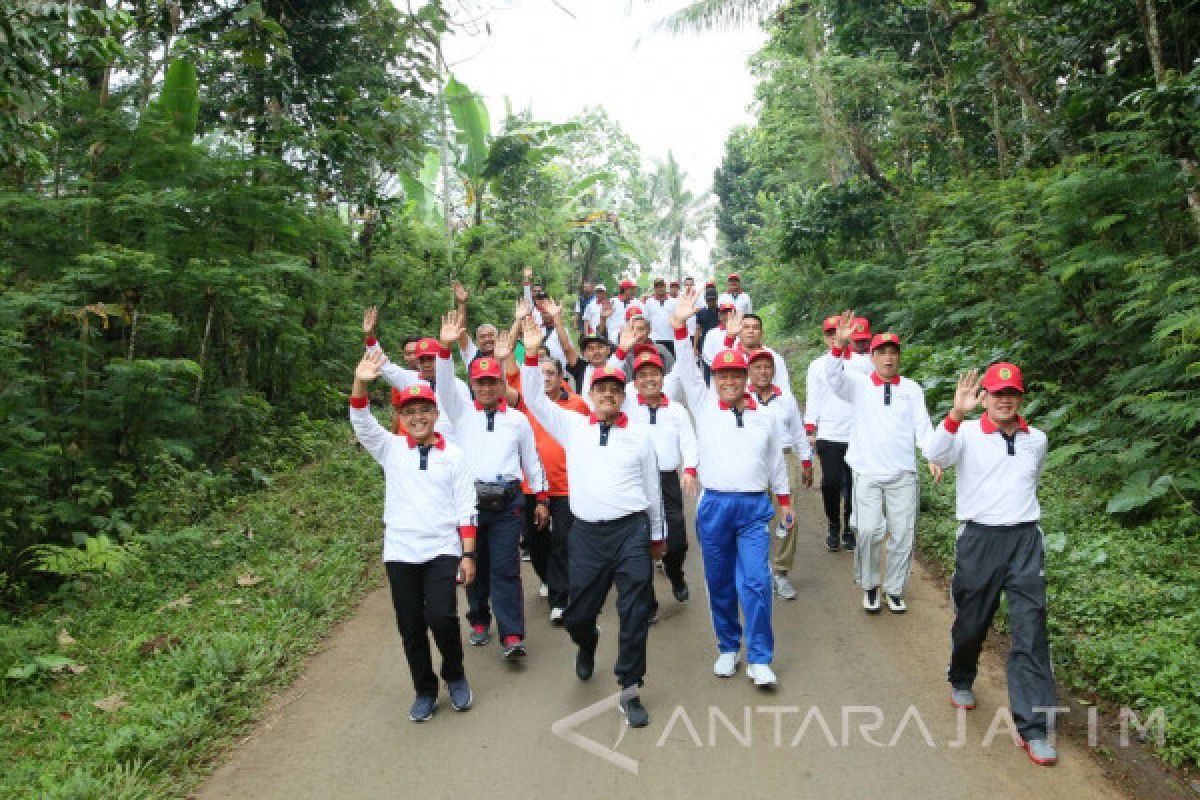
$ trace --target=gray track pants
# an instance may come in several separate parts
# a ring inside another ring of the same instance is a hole
[[[1046,597],[1042,533],[1036,522],[1007,526],[988,526],[969,522],[962,525],[956,545],[956,563],[951,590],[957,614],[951,630],[952,652],[947,680],[956,688],[970,688],[976,676],[979,655],[1003,592],[1006,596],[1011,632],[1011,645],[1007,666],[1007,679],[1011,712],[1019,732],[1025,739],[1042,738],[1046,733],[1046,714],[1033,709],[1056,707],[1056,691],[1046,629]]]
[[[920,499],[919,482],[915,473],[905,473],[894,479],[882,481],[855,471],[853,479],[853,508],[852,515],[857,531],[857,544],[854,554],[854,566],[857,583],[866,591],[881,584],[881,558],[885,537],[887,544],[887,557],[886,574],[882,581],[884,593],[902,596],[911,572],[915,532]]]

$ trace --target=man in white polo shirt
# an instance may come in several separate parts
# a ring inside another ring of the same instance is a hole
[[[658,277],[653,280],[653,295],[643,303],[644,315],[650,326],[650,338],[657,344],[661,346],[674,356],[674,337],[670,319],[676,303],[676,299],[668,295],[665,278]]]
[[[854,515],[857,522],[858,543],[854,553],[856,580],[864,591],[863,608],[872,614],[880,612],[881,558],[885,536],[887,540],[887,569],[881,585],[890,611],[899,614],[907,610],[903,595],[911,570],[920,489],[916,471],[915,449],[923,446],[932,429],[921,385],[900,375],[900,339],[894,332],[875,335],[869,347],[874,370],[869,376],[847,367],[843,349],[849,346],[855,323],[852,312],[841,314],[833,348],[826,358],[826,378],[832,392],[850,405],[854,413],[846,461],[854,471]],[[940,469],[931,465],[931,471],[940,478]]]
[[[742,290],[740,275],[736,273],[730,273],[727,279],[727,291],[720,296],[719,304],[729,303],[735,307],[740,314],[749,314],[753,312],[753,305],[750,296]]]
[[[829,552],[854,551],[856,537],[851,529],[853,475],[845,460],[852,426],[853,414],[851,406],[831,392],[825,377],[825,359],[823,354],[811,362],[806,373],[805,426],[821,464],[821,493],[828,526],[825,546]],[[839,317],[830,315],[823,322],[823,336],[827,352],[834,346]],[[859,367],[868,375],[874,370],[867,357],[848,349],[843,354],[851,367]]]
[[[1057,753],[1047,738],[1047,710],[1058,705],[1046,624],[1046,584],[1037,486],[1045,464],[1048,442],[1044,432],[1029,426],[1019,413],[1025,390],[1020,370],[1012,363],[997,363],[988,368],[981,381],[975,369],[959,377],[952,410],[930,437],[925,452],[932,462],[957,468],[956,516],[960,523],[951,591],[957,613],[951,630],[952,652],[947,678],[951,684],[951,703],[958,708],[975,709],[973,687],[979,656],[1002,594],[1006,595],[1011,639],[1007,673],[1010,706],[1024,749],[1035,764],[1047,766],[1057,762]],[[986,411],[979,420],[965,420],[981,403]]]
[[[595,623],[612,585],[616,583],[619,621],[618,657],[614,670],[621,688],[619,706],[632,727],[645,727],[650,718],[638,695],[646,669],[646,647],[653,603],[651,558],[662,558],[665,543],[659,473],[653,442],[642,426],[631,426],[623,409],[627,378],[619,368],[607,366],[594,372],[588,392],[593,412],[589,418],[560,407],[539,391],[525,394],[528,409],[565,450],[571,510],[574,517],[568,546],[569,600],[562,619],[577,647],[576,676],[583,681],[591,679],[599,633]],[[521,373],[523,386],[535,386],[542,379],[537,356],[545,331],[528,319],[523,328],[526,357]]]
[[[710,607],[719,654],[712,670],[720,677],[730,677],[736,672],[743,635],[738,606],[745,621],[747,674],[759,688],[774,686],[777,681],[772,668],[774,641],[771,622],[773,585],[770,561],[771,534],[767,528],[774,514],[770,493],[774,493],[780,505],[783,525],[790,529],[794,524],[782,439],[775,421],[747,391],[748,367],[744,351],[724,349],[714,357],[712,389],[707,388],[692,353],[685,322],[695,311],[695,292],[681,294],[673,319],[678,357],[675,368],[696,421],[699,450],[699,476],[704,492],[696,513],[696,530],[703,554]]]
[[[525,627],[519,546],[523,525],[524,495],[520,487],[523,473],[536,497],[535,519],[540,527],[549,522],[548,487],[530,423],[522,412],[509,406],[505,397],[506,386],[500,361],[495,357],[478,357],[471,364],[469,375],[475,400],[466,403],[454,389],[454,370],[450,349],[459,339],[464,327],[456,311],[443,316],[436,367],[438,404],[452,421],[473,474],[478,497],[478,578],[468,590],[468,620],[472,627],[469,642],[477,647],[487,643],[493,609],[504,659],[526,656]]]

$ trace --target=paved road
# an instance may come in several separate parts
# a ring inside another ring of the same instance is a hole
[[[988,746],[984,742],[998,706],[1007,703],[1001,660],[987,655],[977,686],[980,708],[960,719],[948,703],[944,673],[951,613],[947,596],[918,565],[908,594],[909,614],[866,616],[850,576],[850,554],[823,551],[818,495],[804,492],[797,500],[802,536],[794,576],[800,598],[775,604],[777,692],[757,691],[744,676],[722,680],[710,673],[715,647],[705,602],[697,547],[688,556],[694,599],[684,607],[673,602],[664,576],[656,576],[663,618],[651,631],[648,681],[642,696],[653,717],[647,729],[629,731],[613,705],[616,614],[610,603],[600,621],[603,631],[594,680],[583,685],[573,677],[573,646],[564,631],[550,627],[531,572],[526,564],[530,656],[519,668],[501,662],[495,648],[467,648],[467,666],[477,705],[465,715],[451,712],[445,699],[434,721],[420,726],[406,721],[411,689],[387,594],[377,590],[312,660],[304,676],[268,710],[258,730],[232,752],[196,795],[201,798],[362,798],[457,797],[688,798],[724,797],[955,798],[1124,797],[1084,748],[1061,741],[1059,767],[1037,769],[1012,743],[1003,724]]]

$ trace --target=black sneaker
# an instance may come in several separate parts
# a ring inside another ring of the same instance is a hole
[[[839,538],[835,532],[827,535],[825,546],[829,552],[838,552],[840,548]]]
[[[523,639],[514,635],[510,635],[505,637],[502,649],[502,657],[506,660],[513,660],[519,658],[525,657],[527,653]]]
[[[581,681],[588,681],[592,677],[594,670],[594,659],[595,653],[594,649],[589,651],[580,646],[577,651],[575,666],[576,676]]]
[[[630,697],[620,699],[619,708],[622,714],[626,716],[628,722],[631,728],[639,728],[647,726],[649,722],[649,714],[642,704],[638,695],[634,695]]]
[[[675,599],[680,603],[685,603],[689,600],[690,594],[689,588],[686,582],[681,581],[678,586],[674,586],[672,590]]]
[[[864,591],[863,608],[869,614],[877,614],[881,612],[878,586]]]
[[[856,546],[856,539],[854,533],[847,531],[842,534],[842,548],[847,551],[853,551]]]

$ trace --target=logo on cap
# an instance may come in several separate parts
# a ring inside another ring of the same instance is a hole
[[[651,360],[652,356],[650,353],[643,353],[640,358],[640,360],[644,362],[650,360]]]
[[[734,359],[733,353],[726,353],[724,357],[725,363],[731,363]]]
[[[854,332],[862,332],[866,329],[864,327],[861,323],[854,325]]]
[[[998,372],[999,377],[1003,380],[1008,380],[1012,378],[1012,371],[1007,368],[1001,368]]]
[[[480,365],[479,365],[481,370],[485,370],[489,368],[489,361],[485,359],[480,361]]]
[[[410,388],[410,395],[415,396],[421,394],[421,388],[415,385]]]
[[[419,349],[423,350],[428,349],[429,345],[428,341],[423,341],[419,343]]]

